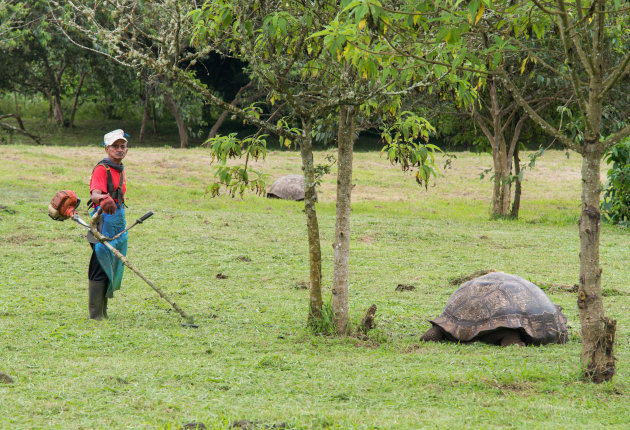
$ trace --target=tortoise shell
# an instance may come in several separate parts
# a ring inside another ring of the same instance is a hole
[[[302,175],[291,174],[291,175],[282,176],[272,184],[267,193],[267,198],[275,198],[299,201],[304,200],[305,196],[304,185],[304,179]]]
[[[567,339],[567,318],[561,313],[561,308],[554,305],[540,288],[522,277],[501,272],[493,272],[464,283],[451,295],[441,315],[429,322],[442,328],[446,334],[456,340],[464,342],[476,340],[499,329],[517,329],[523,332],[529,343],[537,344],[556,343],[564,343]]]

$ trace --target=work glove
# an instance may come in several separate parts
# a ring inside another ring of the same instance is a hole
[[[112,198],[109,194],[106,194],[98,200],[103,213],[105,213],[111,215],[115,213],[117,208],[116,204]]]

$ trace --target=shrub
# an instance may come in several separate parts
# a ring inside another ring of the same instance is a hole
[[[603,199],[601,203],[601,209],[604,220],[625,227],[630,226],[630,138],[614,146],[605,154],[604,158],[608,165],[612,165],[607,174],[608,179],[604,191]]]

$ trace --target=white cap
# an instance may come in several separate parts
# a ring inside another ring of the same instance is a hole
[[[124,140],[126,144],[127,143],[127,139],[125,138],[125,134],[123,130],[122,129],[119,129],[112,131],[104,135],[104,143],[106,147],[111,145],[115,142],[119,140]]]

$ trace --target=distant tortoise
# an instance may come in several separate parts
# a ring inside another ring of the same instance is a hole
[[[291,174],[291,175],[282,176],[272,184],[267,193],[267,198],[275,198],[299,201],[304,200],[305,196],[304,185],[304,179],[302,175]]]
[[[464,283],[450,297],[441,315],[430,321],[432,326],[420,339],[426,341],[436,341],[445,340],[467,342],[478,341],[505,346],[515,344],[521,345],[530,344],[565,343],[567,339],[567,318],[563,315],[559,306],[554,305],[540,288],[521,277],[501,272],[493,272]]]

